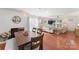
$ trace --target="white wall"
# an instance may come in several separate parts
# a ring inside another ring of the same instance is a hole
[[[79,11],[75,12],[73,12],[68,14],[67,16],[68,20],[68,28],[70,31],[74,31],[76,26],[77,26],[78,23],[79,25]]]
[[[11,28],[16,27],[28,27],[27,21],[27,17],[21,16],[21,20],[22,18],[21,23],[17,24],[16,24],[12,22],[12,17],[15,16],[19,15],[20,17],[20,12],[14,11],[15,10],[4,9],[0,9],[0,32],[2,32],[9,31]]]
[[[9,9],[0,9],[0,32],[8,32],[11,28],[20,27],[25,27],[25,29],[28,29],[29,25],[28,27],[28,22],[27,17],[21,16],[22,19],[21,22],[22,23],[16,24],[12,22],[12,17],[15,16],[19,15],[20,17],[20,12],[15,10]],[[15,40],[11,39],[7,41],[8,47],[7,45],[6,49],[14,49],[15,48],[16,50],[15,45]]]
[[[76,18],[72,17],[68,17],[68,30],[70,31],[74,31],[76,26]]]

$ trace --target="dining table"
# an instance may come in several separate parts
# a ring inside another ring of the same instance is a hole
[[[15,37],[17,45],[19,48],[19,49],[23,49],[23,45],[25,44],[29,44],[27,43],[31,42],[31,38],[34,37],[40,36],[41,35],[35,32],[30,31],[25,33],[22,31],[18,31],[20,32],[15,32]],[[24,34],[28,33],[28,35],[26,35]]]

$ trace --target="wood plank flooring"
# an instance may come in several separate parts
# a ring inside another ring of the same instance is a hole
[[[74,32],[68,32],[63,34],[55,35],[57,34],[52,34],[44,32],[43,44],[44,50],[79,50],[79,36],[76,36]]]

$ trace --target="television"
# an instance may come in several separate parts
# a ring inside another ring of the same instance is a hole
[[[52,20],[49,20],[48,23],[50,25],[51,25],[56,21]]]

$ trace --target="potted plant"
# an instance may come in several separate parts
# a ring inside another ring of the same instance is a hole
[[[6,41],[10,35],[10,33],[6,32],[2,32],[4,33],[0,33],[0,50],[4,50],[5,49]]]

